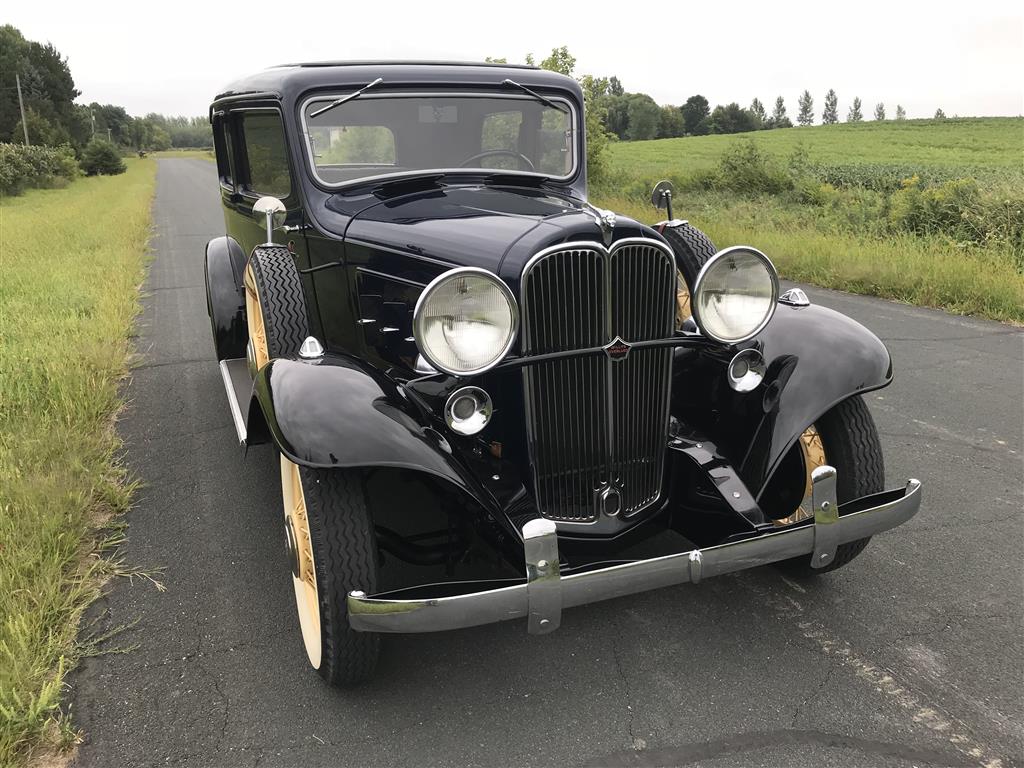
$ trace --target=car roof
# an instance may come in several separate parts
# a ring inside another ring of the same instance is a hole
[[[397,85],[419,86],[436,84],[478,86],[499,86],[506,77],[531,88],[569,90],[581,101],[582,96],[578,83],[570,77],[529,65],[505,64],[488,62],[426,61],[334,61],[299,63],[276,66],[240,79],[228,85],[215,97],[214,102],[256,94],[280,98],[308,90],[353,87],[362,86],[380,77],[384,86]]]

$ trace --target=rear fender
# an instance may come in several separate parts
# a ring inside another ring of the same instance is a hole
[[[217,359],[221,360],[245,357],[248,337],[245,313],[245,297],[242,279],[246,261],[245,253],[234,238],[223,236],[209,241],[206,247],[205,262],[205,279],[208,309]]]
[[[395,467],[425,473],[441,479],[468,495],[498,519],[504,517],[494,497],[481,486],[453,452],[453,448],[391,379],[376,369],[351,357],[330,353],[312,362],[278,358],[264,366],[256,375],[250,414],[258,404],[271,439],[280,451],[295,464],[319,468],[358,468]]]

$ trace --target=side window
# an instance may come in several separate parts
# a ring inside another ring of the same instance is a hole
[[[282,121],[279,114],[271,112],[254,112],[243,115],[241,127],[249,173],[245,189],[263,195],[271,195],[283,199],[290,195],[290,180],[289,165]]]
[[[234,179],[231,168],[232,158],[232,145],[228,120],[222,117],[215,117],[213,127],[214,143],[217,162],[218,175],[222,184],[229,187],[234,187]]]

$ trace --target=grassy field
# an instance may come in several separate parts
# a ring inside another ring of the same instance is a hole
[[[647,177],[667,172],[678,173],[714,166],[727,148],[744,139],[754,139],[768,154],[787,159],[799,145],[805,147],[810,162],[826,164],[896,164],[924,169],[945,169],[977,175],[978,171],[1003,171],[1019,175],[1024,173],[1024,118],[963,118],[940,120],[872,121],[727,135],[715,135],[636,142],[617,142],[610,145],[610,158],[613,169]]]
[[[1024,118],[984,118],[845,124],[739,134],[612,144],[610,177],[592,187],[593,202],[649,223],[664,217],[649,204],[649,189],[662,177],[676,183],[675,214],[706,231],[719,248],[742,243],[762,248],[773,260],[784,278],[1010,322],[1024,322]]]
[[[120,570],[112,555],[123,535],[114,515],[126,508],[132,487],[119,465],[114,421],[120,406],[118,386],[128,367],[131,328],[139,307],[139,290],[144,273],[156,163],[151,160],[129,159],[125,175],[80,179],[63,190],[33,190],[0,203],[0,445],[0,765],[17,765],[33,752],[67,745],[76,735],[57,708],[67,672],[90,647],[89,627],[78,636],[81,610],[98,595],[103,578]]]

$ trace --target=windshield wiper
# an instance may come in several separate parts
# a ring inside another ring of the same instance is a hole
[[[502,85],[509,85],[519,89],[533,97],[544,105],[562,112],[568,112],[568,109],[555,103],[531,89],[517,82],[510,79],[506,79],[502,81]]]
[[[378,78],[355,91],[345,96],[339,98],[327,105],[309,114],[311,119],[340,105],[356,98],[369,89],[383,82],[383,78],[379,77]]]

